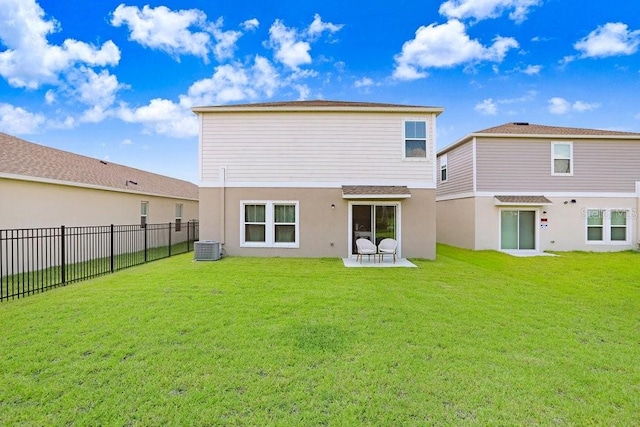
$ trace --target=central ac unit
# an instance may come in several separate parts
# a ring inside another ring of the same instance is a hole
[[[194,260],[199,261],[212,261],[219,260],[221,256],[220,242],[216,241],[208,240],[194,242]]]

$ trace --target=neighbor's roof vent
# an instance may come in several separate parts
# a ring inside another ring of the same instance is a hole
[[[527,126],[530,124],[527,122],[514,122],[513,124],[517,126]]]

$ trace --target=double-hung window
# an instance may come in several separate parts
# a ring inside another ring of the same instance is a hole
[[[587,243],[594,244],[617,244],[615,243],[625,244],[630,242],[629,223],[628,224],[629,211],[624,209],[587,209],[586,228]]]
[[[442,182],[446,182],[448,173],[447,166],[448,162],[447,161],[447,154],[444,154],[440,156],[440,181]]]
[[[295,248],[299,247],[299,206],[297,201],[242,201],[241,206],[241,247],[276,247]]]
[[[573,175],[573,144],[570,142],[554,142],[551,144],[552,164],[552,175],[567,176]]]
[[[404,149],[404,157],[414,159],[427,158],[427,146],[426,125],[426,121],[416,120],[406,120],[404,123],[405,126],[404,137],[405,144]]]
[[[180,233],[181,229],[181,224],[183,212],[183,204],[181,203],[176,203],[175,206],[175,231]]]
[[[141,228],[145,228],[147,223],[148,217],[149,206],[149,202],[145,201],[142,201],[141,204],[140,216],[140,220]]]

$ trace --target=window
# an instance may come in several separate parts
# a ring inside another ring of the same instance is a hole
[[[552,145],[552,175],[567,175],[569,176],[573,174],[573,147],[571,142],[566,143],[554,142]]]
[[[183,212],[183,204],[181,203],[176,203],[175,206],[175,229],[176,233],[181,231],[181,223]]]
[[[629,229],[627,219],[629,215],[629,211],[616,209],[611,210],[601,209],[587,209],[586,213],[587,235],[587,243],[629,243]]]
[[[295,248],[299,247],[299,211],[298,202],[282,201],[246,201],[241,203],[241,247],[286,247]]]
[[[405,121],[405,158],[427,158],[426,121]]]
[[[148,202],[146,201],[142,201],[141,204],[141,210],[140,212],[141,216],[140,225],[141,223],[141,228],[145,228],[147,223],[148,217]]]
[[[446,182],[447,180],[447,154],[443,154],[440,158],[440,178],[441,182]]]

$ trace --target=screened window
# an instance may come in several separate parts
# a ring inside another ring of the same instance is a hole
[[[447,167],[447,154],[443,154],[440,158],[440,178],[441,182],[443,182],[447,181],[447,176],[448,172]]]
[[[426,121],[405,121],[405,158],[427,158]]]
[[[587,226],[587,243],[629,243],[630,237],[628,220],[629,214],[629,210],[614,209],[610,210],[606,209],[588,209],[586,222]]]
[[[299,247],[299,221],[298,202],[286,202],[272,201],[248,202],[242,202],[242,216],[241,245],[245,247]]]
[[[573,148],[572,143],[552,143],[552,175],[572,175],[573,171]]]

